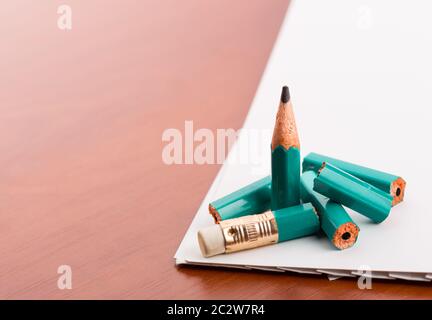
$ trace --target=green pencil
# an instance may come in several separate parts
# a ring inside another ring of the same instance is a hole
[[[216,223],[224,220],[236,218],[243,216],[262,213],[270,209],[271,187],[271,177],[267,176],[241,188],[221,198],[211,202],[209,205],[209,212],[213,217]]]
[[[300,145],[289,90],[287,86],[283,86],[279,107],[276,118],[271,147],[271,209],[276,210],[300,204]]]
[[[403,201],[404,193],[406,184],[405,180],[398,176],[384,172],[362,166],[337,159],[315,153],[310,153],[303,159],[303,172],[311,170],[317,172],[321,167],[323,162],[329,163],[350,174],[384,191],[390,194],[393,198],[392,206],[393,206]]]
[[[378,188],[328,163],[324,163],[319,171],[317,176],[314,180],[314,185],[313,190],[329,198],[334,201],[350,208],[378,223],[384,221],[388,216],[392,207],[393,197],[389,194]]]
[[[342,250],[350,247],[354,245],[357,239],[360,229],[350,217],[343,207],[343,206],[318,193],[313,190],[314,181],[317,175],[314,171],[307,171],[301,175],[301,197],[304,202],[311,202],[315,207],[320,218],[321,228],[335,247]]]

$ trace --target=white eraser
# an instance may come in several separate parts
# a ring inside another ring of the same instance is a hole
[[[202,229],[198,231],[198,240],[202,255],[205,257],[209,257],[224,253],[225,251],[225,241],[221,227],[218,225],[213,225],[213,226]]]

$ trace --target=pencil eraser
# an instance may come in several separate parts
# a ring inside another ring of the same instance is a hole
[[[215,225],[202,229],[198,231],[198,240],[202,255],[205,257],[209,257],[224,253],[225,251],[225,241],[221,227],[218,225]]]

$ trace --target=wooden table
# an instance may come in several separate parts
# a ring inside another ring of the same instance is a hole
[[[183,130],[185,120],[193,120],[195,128],[240,128],[247,112],[288,5],[287,0],[148,1],[68,0],[72,13],[72,31],[60,30],[57,26],[57,3],[18,0],[3,3],[0,14],[2,43],[0,56],[0,297],[9,299],[26,298],[59,299],[70,298],[130,299],[143,298],[222,298],[287,299],[355,298],[431,298],[432,294],[430,284],[396,281],[373,281],[373,290],[359,290],[354,279],[328,281],[326,277],[174,266],[173,256],[200,203],[219,169],[219,165],[165,165],[162,160],[162,132],[169,127]],[[72,290],[59,290],[57,269],[61,264],[72,267]]]

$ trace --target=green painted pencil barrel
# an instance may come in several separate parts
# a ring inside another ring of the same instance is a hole
[[[329,163],[354,176],[392,195],[393,199],[393,205],[395,205],[403,200],[406,182],[401,177],[391,174],[369,168],[351,163],[315,153],[309,153],[303,160],[302,169],[303,167],[303,172],[311,170],[318,172],[323,162]]]
[[[291,147],[287,150],[282,146],[278,146],[271,152],[271,209],[275,210],[300,204],[300,151],[295,147]]]
[[[210,203],[209,206],[209,212],[214,218],[216,223],[223,220],[235,218],[247,215],[258,214],[270,209],[271,195],[271,177],[267,176],[221,198]]]
[[[328,163],[324,163],[319,171],[317,176],[314,180],[314,185],[313,190],[329,198],[334,201],[346,206],[371,219],[376,223],[384,221],[389,215],[392,205],[393,199],[391,195],[356,177]]]
[[[319,231],[320,225],[318,217],[314,207],[311,203],[306,203],[295,206],[281,209],[273,211],[278,230],[278,242],[288,241],[289,240],[314,234]]]
[[[359,231],[358,227],[345,210],[343,206],[318,193],[313,190],[314,179],[318,176],[314,171],[307,171],[301,175],[300,190],[302,202],[311,202],[315,207],[320,218],[321,228],[335,247],[339,249],[345,249],[354,245],[357,239]]]

